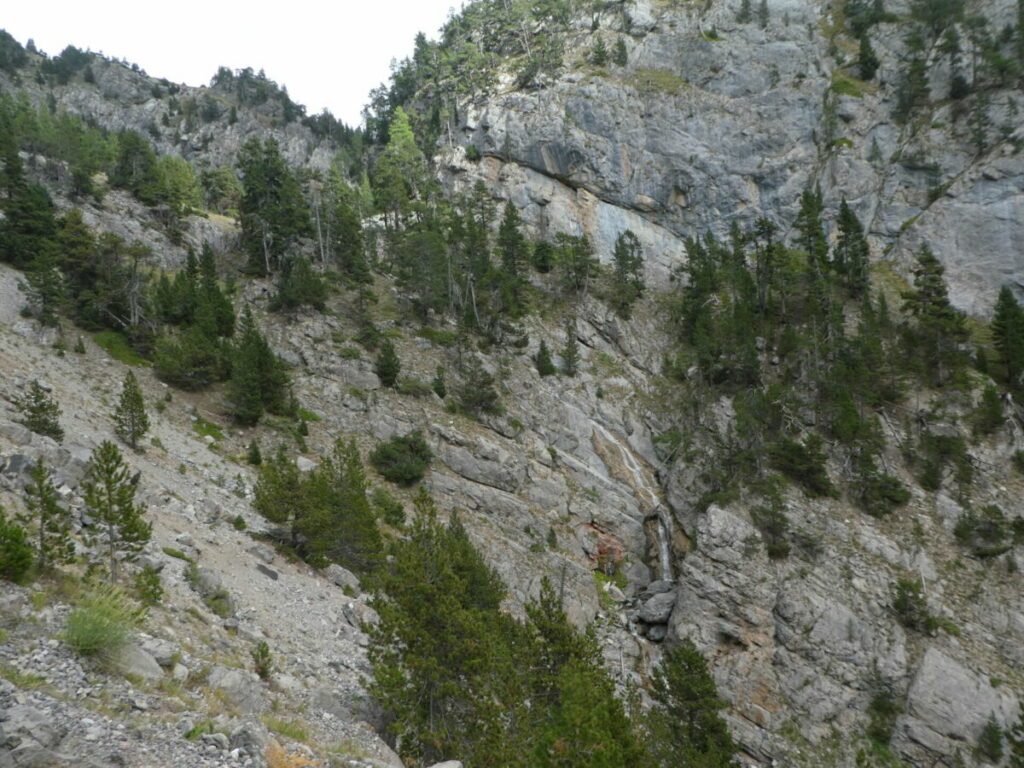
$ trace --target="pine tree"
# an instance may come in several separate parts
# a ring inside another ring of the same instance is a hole
[[[114,413],[115,434],[134,450],[138,450],[138,441],[149,429],[149,422],[142,393],[137,380],[133,372],[129,369],[122,384],[122,391],[117,408]]]
[[[529,253],[529,246],[521,231],[522,222],[516,207],[509,200],[505,206],[498,233],[497,243],[502,272],[508,287],[509,299],[506,303],[512,314],[516,314],[522,308],[523,298],[524,277]]]
[[[35,379],[33,380],[24,396],[18,399],[16,403],[22,415],[20,423],[36,433],[53,439],[59,442],[63,440],[64,433],[59,423],[60,409],[58,405]]]
[[[390,339],[386,339],[382,345],[375,362],[375,372],[380,380],[382,385],[386,387],[394,387],[397,382],[399,374],[401,370],[401,362]]]
[[[651,737],[651,756],[657,766],[693,765],[702,768],[733,768],[736,764],[733,758],[737,748],[719,711],[727,707],[727,703],[718,698],[716,687],[705,660],[691,640],[685,638],[681,643],[667,652],[653,673],[651,695],[655,705],[648,713],[647,722]]]
[[[247,449],[246,460],[250,465],[259,466],[262,464],[262,455],[259,443],[256,439],[251,440]]]
[[[763,29],[767,27],[769,19],[769,12],[767,0],[761,0],[758,10],[758,21],[761,28]]]
[[[860,78],[865,81],[869,81],[873,79],[880,65],[879,60],[871,44],[868,34],[866,32],[860,37],[858,62]]]
[[[910,328],[912,353],[919,357],[936,384],[942,387],[953,371],[961,367],[964,361],[959,347],[969,336],[964,316],[950,304],[944,279],[944,268],[927,245],[922,245],[914,272],[914,290],[903,293],[903,308],[914,318],[914,325]]]
[[[57,265],[57,257],[51,247],[36,255],[26,274],[26,283],[23,287],[27,295],[29,306],[42,325],[52,327],[57,325],[58,313],[62,306],[67,294],[66,282]]]
[[[737,14],[736,19],[738,23],[748,23],[752,20],[753,14],[752,9],[751,0],[741,0],[740,9]]]
[[[1016,390],[1024,384],[1024,331],[1024,310],[1015,298],[1009,286],[1004,285],[1001,289],[996,303],[992,323],[992,332],[995,346],[999,354],[999,359],[1005,369],[1007,383]]]
[[[0,578],[15,582],[19,582],[31,568],[33,559],[31,547],[25,530],[13,520],[7,518],[4,508],[0,505]]]
[[[290,384],[287,372],[257,327],[255,319],[247,306],[243,316],[232,358],[231,377],[228,384],[228,400],[231,413],[240,424],[255,425],[264,412],[284,415],[290,413],[289,400]]]
[[[839,274],[850,295],[855,298],[863,295],[868,286],[868,275],[870,250],[861,223],[844,198],[841,203],[838,218],[838,226],[839,234],[833,256],[832,265]]]
[[[613,54],[613,60],[616,65],[623,67],[628,63],[628,53],[626,45],[622,37],[618,37],[616,41]]]
[[[603,38],[598,36],[591,51],[590,58],[591,62],[597,66],[606,66],[608,59],[608,50]]]
[[[551,358],[550,353],[545,341],[541,340],[540,345],[535,360],[536,368],[541,376],[549,376],[555,374],[557,370]]]
[[[69,509],[61,506],[56,489],[53,484],[50,469],[41,457],[29,474],[31,482],[25,486],[25,497],[27,514],[19,521],[35,528],[36,563],[40,572],[44,572],[51,566],[73,562],[75,547],[71,535],[71,514]]]
[[[616,240],[613,253],[613,271],[611,289],[611,303],[620,317],[628,318],[633,305],[640,297],[644,289],[643,272],[643,256],[639,240],[633,232],[628,229],[619,234]]]
[[[574,320],[570,320],[566,326],[566,343],[561,353],[563,366],[562,373],[573,378],[578,372],[580,356],[579,347],[576,335],[576,328]]]
[[[92,453],[83,483],[83,497],[89,514],[95,521],[96,531],[90,536],[91,542],[105,552],[109,570],[109,580],[115,583],[118,579],[118,567],[121,560],[133,560],[151,538],[151,525],[143,520],[145,509],[135,502],[136,486],[117,446],[112,442],[104,441]]]
[[[302,528],[308,514],[308,496],[304,488],[301,476],[295,463],[286,454],[283,446],[279,446],[277,451],[269,458],[262,461],[254,489],[253,507],[269,521],[286,526],[290,544],[296,551],[301,547]]]

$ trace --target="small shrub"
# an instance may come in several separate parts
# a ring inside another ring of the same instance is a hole
[[[445,374],[443,366],[437,366],[435,375],[431,382],[431,387],[436,395],[443,400],[447,394],[447,388],[445,380]]]
[[[361,353],[358,348],[350,346],[344,346],[339,349],[338,354],[341,359],[348,360],[355,360],[360,359]]]
[[[470,144],[465,147],[465,154],[468,161],[477,162],[482,159],[482,155],[479,149],[474,145]]]
[[[128,643],[135,628],[141,625],[145,614],[144,610],[138,608],[123,590],[113,585],[106,585],[87,592],[79,601],[68,617],[62,639],[71,650],[83,656],[112,658]]]
[[[272,731],[295,741],[303,742],[308,739],[308,733],[304,724],[299,721],[293,720],[289,721],[269,715],[264,715],[262,718],[263,723]]]
[[[984,558],[997,556],[1009,550],[1013,544],[1010,526],[1001,508],[996,505],[986,505],[979,514],[967,511],[957,522],[954,528],[954,536],[960,544],[971,549],[975,556]]]
[[[250,465],[257,466],[262,465],[262,456],[259,444],[257,440],[253,439],[248,446],[246,456],[246,460]]]
[[[149,365],[149,361],[140,355],[132,347],[126,337],[117,331],[109,330],[94,334],[93,341],[112,358],[129,366],[142,366]]]
[[[413,397],[425,397],[431,394],[433,390],[432,385],[417,378],[413,377],[404,377],[398,382],[397,391],[400,394]]]
[[[272,675],[274,671],[274,665],[271,652],[267,641],[260,641],[250,652],[252,657],[254,670],[262,680],[268,680]]]
[[[907,502],[911,496],[910,492],[899,479],[890,475],[873,470],[861,476],[857,494],[857,500],[860,507],[868,514],[874,517],[882,517],[889,514]]]
[[[806,494],[811,497],[836,496],[837,492],[825,469],[825,457],[820,448],[820,438],[811,435],[804,444],[785,438],[769,446],[768,455],[773,467],[779,470],[791,480],[802,486]]]
[[[188,562],[192,562],[192,559],[182,551],[178,549],[170,547],[163,547],[162,550],[165,555]]]
[[[788,536],[790,529],[789,521],[785,515],[780,509],[773,507],[758,507],[751,511],[752,522],[761,531],[767,554],[770,559],[784,559],[790,554],[791,546]]]
[[[245,531],[247,527],[246,521],[242,515],[237,515],[232,519],[232,524],[233,528],[237,531]]]
[[[999,763],[1004,754],[1003,743],[1003,731],[994,717],[991,713],[989,718],[980,735],[977,746],[977,753],[983,758],[992,763]]]
[[[404,436],[395,436],[386,442],[379,444],[369,456],[370,464],[388,480],[402,486],[408,486],[422,479],[433,455],[418,429]]]
[[[193,424],[193,428],[197,435],[201,437],[212,436],[216,441],[220,441],[225,438],[224,434],[220,426],[201,417],[197,417],[196,421]]]
[[[159,604],[163,597],[164,593],[158,569],[148,565],[142,568],[136,575],[134,581],[134,589],[137,598],[142,605],[148,608]]]
[[[870,717],[867,734],[870,739],[881,746],[887,746],[890,742],[897,718],[901,714],[902,709],[895,697],[887,687],[879,685],[868,707],[868,713]]]
[[[371,497],[372,502],[381,518],[389,525],[396,527],[401,527],[405,521],[405,512],[404,505],[397,499],[386,488],[375,488]]]
[[[901,624],[909,629],[930,633],[938,627],[938,622],[929,612],[923,593],[923,587],[921,581],[916,579],[899,578],[893,587],[893,601],[892,606]]]
[[[454,346],[459,335],[454,331],[442,329],[437,329],[429,327],[422,327],[416,331],[416,336],[426,339],[437,346],[448,347]]]
[[[28,573],[33,561],[33,552],[24,529],[13,521],[8,519],[0,506],[0,578],[15,582],[19,582]]]
[[[59,418],[61,411],[57,403],[38,382],[34,380],[30,384],[27,392],[15,402],[21,414],[20,423],[35,433],[51,438],[59,442],[63,439],[64,433],[59,423]]]

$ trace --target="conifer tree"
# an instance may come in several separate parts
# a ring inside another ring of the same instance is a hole
[[[25,530],[13,520],[7,517],[4,508],[0,505],[0,578],[16,582],[20,581],[32,566],[32,550]]]
[[[137,380],[133,372],[129,369],[122,384],[122,391],[117,408],[114,413],[115,433],[120,438],[134,450],[138,450],[138,440],[149,430],[149,422],[142,393]]]
[[[562,370],[563,374],[572,377],[577,376],[580,357],[579,347],[576,335],[576,326],[574,320],[570,320],[566,326],[566,343],[561,353],[563,365]]]
[[[233,354],[231,377],[228,384],[228,400],[231,413],[239,423],[249,425],[256,424],[264,412],[285,415],[291,411],[289,400],[290,384],[287,372],[257,327],[255,319],[247,307],[242,319]]]
[[[557,370],[551,358],[550,353],[545,341],[541,340],[540,345],[535,360],[536,367],[541,376],[549,376],[555,374]]]
[[[59,441],[63,440],[64,433],[59,423],[60,409],[58,405],[37,380],[32,380],[28,390],[16,403],[22,415],[20,423],[36,433]]]
[[[300,550],[303,525],[308,515],[308,496],[304,489],[301,476],[295,463],[286,454],[283,446],[279,446],[277,451],[261,463],[257,481],[254,488],[254,508],[269,521],[286,526],[290,544],[296,550]]]
[[[921,359],[927,373],[932,375],[936,384],[941,387],[948,379],[951,372],[963,365],[963,357],[958,346],[969,338],[964,316],[950,304],[944,279],[944,268],[927,245],[922,245],[914,272],[914,290],[903,293],[903,307],[913,318],[911,351]]]
[[[57,258],[52,248],[48,248],[37,254],[26,274],[26,283],[23,287],[27,295],[29,306],[42,325],[52,327],[57,325],[58,313],[66,297],[67,291],[66,282],[57,265]]]
[[[740,9],[737,13],[736,19],[738,23],[748,23],[752,20],[753,14],[752,9],[751,0],[741,0]]]
[[[137,487],[117,446],[109,441],[104,441],[92,453],[83,483],[83,497],[90,516],[94,519],[96,529],[90,537],[91,542],[104,551],[108,564],[109,581],[114,582],[118,580],[120,561],[134,559],[151,538],[151,525],[143,519],[145,508],[135,502]]]
[[[529,246],[521,231],[522,222],[516,207],[508,200],[504,209],[502,220],[499,227],[497,242],[502,271],[509,288],[509,309],[514,313],[521,309],[524,278],[529,252]]]
[[[758,10],[758,21],[761,28],[763,29],[767,27],[769,19],[769,12],[767,0],[761,0]]]
[[[719,699],[714,681],[707,669],[706,661],[692,642],[687,638],[666,653],[659,665],[654,668],[651,695],[656,705],[650,710],[647,721],[652,738],[652,757],[658,766],[694,765],[703,768],[732,768],[736,765],[733,756],[737,749],[725,723],[717,712],[727,707],[727,703]]]
[[[386,387],[394,387],[397,382],[399,374],[401,370],[401,362],[390,339],[386,339],[382,345],[375,362],[375,372],[380,380],[382,385]]]
[[[19,521],[35,528],[36,563],[40,572],[44,572],[51,566],[73,562],[75,547],[71,535],[71,514],[69,509],[61,506],[56,489],[53,484],[50,470],[42,457],[30,471],[30,481],[25,488],[25,497],[27,512]]]
[[[840,275],[843,282],[851,296],[860,297],[868,287],[869,247],[861,223],[844,198],[840,205],[838,220],[839,234],[833,257],[833,266]]]
[[[608,50],[603,38],[598,36],[591,51],[590,59],[593,64],[597,66],[606,66],[608,59]]]
[[[616,41],[613,54],[613,60],[616,65],[623,67],[628,63],[628,53],[626,45],[622,37],[618,37]]]
[[[871,44],[868,34],[865,32],[860,38],[858,59],[859,73],[862,80],[868,81],[873,79],[880,65],[879,60]]]
[[[643,256],[639,240],[633,232],[628,229],[619,234],[616,240],[613,253],[613,270],[611,292],[611,302],[620,316],[628,319],[633,305],[641,295],[644,289],[643,272]]]
[[[1007,383],[1016,390],[1024,384],[1024,323],[1024,310],[1015,298],[1009,286],[1004,285],[1001,289],[995,307],[992,328],[993,337],[1000,361],[1005,369]]]

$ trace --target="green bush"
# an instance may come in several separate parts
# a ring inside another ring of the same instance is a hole
[[[752,521],[762,534],[767,554],[770,559],[784,559],[790,554],[791,546],[789,539],[790,524],[786,516],[780,509],[773,507],[757,507],[751,511]]]
[[[400,394],[415,397],[426,397],[432,393],[433,389],[431,384],[414,377],[404,377],[399,380],[396,391]]]
[[[30,569],[33,559],[33,553],[24,529],[12,521],[8,520],[2,507],[0,507],[0,578],[16,582],[20,581]]]
[[[806,494],[811,497],[836,496],[837,492],[827,474],[825,467],[825,457],[820,448],[820,438],[812,434],[803,444],[784,438],[768,446],[768,456],[772,466],[803,487]]]
[[[74,652],[87,657],[113,657],[128,643],[135,628],[141,625],[145,614],[144,610],[137,607],[123,590],[113,585],[107,585],[87,592],[79,601],[70,614],[62,638],[66,645]]]
[[[1004,513],[998,505],[986,505],[978,515],[969,511],[960,518],[954,528],[954,535],[960,544],[971,549],[976,557],[993,557],[1004,553],[1012,547],[1011,529]]]
[[[272,676],[274,669],[274,664],[269,646],[266,641],[260,641],[250,652],[252,657],[254,670],[262,680],[267,680]]]
[[[860,477],[857,498],[859,506],[868,514],[874,517],[882,517],[889,514],[907,502],[911,496],[910,492],[899,479],[890,475],[873,470]]]
[[[893,601],[892,606],[900,623],[909,629],[930,633],[937,629],[938,625],[937,619],[929,613],[921,581],[916,579],[900,578],[893,586]]]
[[[148,608],[159,604],[163,598],[164,593],[158,569],[148,565],[142,568],[135,576],[133,584],[136,596],[140,603]]]
[[[373,492],[371,498],[373,504],[381,518],[389,525],[396,527],[401,527],[405,522],[405,508],[401,501],[397,499],[385,488],[376,488]]]
[[[422,479],[433,455],[423,438],[418,430],[403,436],[395,436],[386,442],[379,444],[369,456],[370,464],[388,480],[402,486],[409,486]]]

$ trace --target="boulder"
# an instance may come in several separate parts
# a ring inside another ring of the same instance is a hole
[[[129,643],[115,659],[115,666],[120,673],[126,676],[136,677],[146,681],[156,681],[162,679],[164,675],[162,667],[153,656],[136,643]]]
[[[638,617],[641,621],[650,624],[666,624],[676,603],[676,593],[673,591],[659,593],[653,596],[644,603],[640,609]]]
[[[332,564],[321,570],[322,574],[335,585],[342,588],[349,587],[357,596],[360,592],[360,583],[358,578],[352,572],[337,564]]]
[[[208,679],[209,689],[221,691],[226,698],[243,712],[250,714],[258,713],[265,708],[265,703],[261,681],[254,673],[240,669],[227,667],[219,665],[214,665]]]

